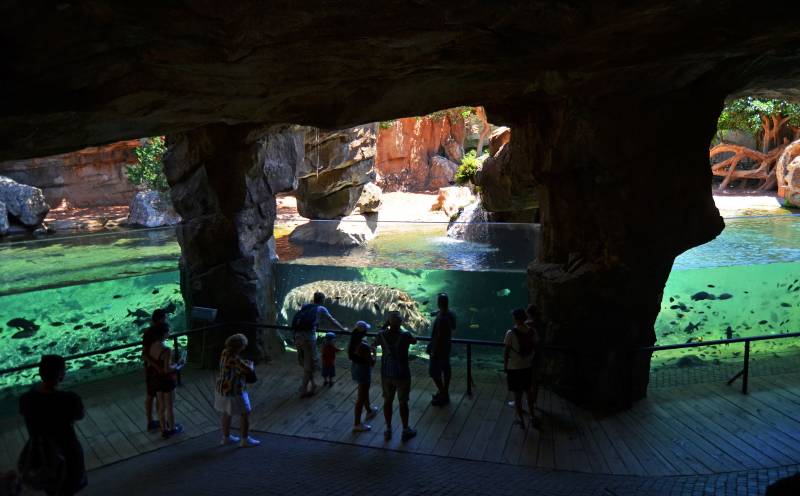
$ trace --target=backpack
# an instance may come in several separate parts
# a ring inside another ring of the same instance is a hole
[[[294,316],[292,322],[292,329],[296,332],[309,332],[315,329],[317,324],[318,314],[317,310],[318,305],[312,303],[304,305]]]
[[[519,332],[515,327],[513,330],[514,335],[517,339],[520,349],[516,352],[523,358],[527,358],[534,354],[535,348],[535,332],[532,328],[526,333]]]
[[[65,480],[66,474],[66,460],[61,449],[54,441],[43,436],[33,436],[26,443],[20,455],[18,467],[23,483],[33,489],[50,493],[54,493],[60,490]]]

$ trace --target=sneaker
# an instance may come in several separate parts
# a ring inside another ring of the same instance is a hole
[[[366,432],[371,431],[372,427],[370,425],[361,423],[362,424],[355,425],[352,430],[352,432],[357,433]]]
[[[176,423],[174,427],[171,431],[171,434],[179,434],[183,432],[184,430],[183,426],[180,424]]]
[[[373,418],[376,417],[379,411],[379,407],[375,406],[372,406],[367,412],[365,416],[366,419],[368,420]]]
[[[160,427],[160,422],[157,420],[150,420],[147,425],[147,430],[150,431],[155,431],[159,429]]]
[[[241,438],[237,436],[233,435],[229,435],[227,436],[223,436],[220,443],[222,445],[233,444],[241,442]]]
[[[385,441],[389,441],[390,440],[392,436],[392,432],[391,428],[387,428],[384,432],[384,437]]]
[[[246,438],[241,439],[240,444],[241,447],[253,447],[257,446],[261,444],[261,441],[258,440],[249,436]]]
[[[409,428],[407,428],[403,430],[401,439],[405,442],[411,439],[416,436],[417,432],[415,429]]]

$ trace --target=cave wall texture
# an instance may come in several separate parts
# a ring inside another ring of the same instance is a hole
[[[213,263],[231,265],[224,277],[239,278],[238,260],[254,263],[250,253],[261,252],[271,232],[269,201],[257,201],[264,226],[250,252],[248,228],[234,214],[251,208],[244,192],[252,167],[253,138],[241,129],[288,123],[336,129],[463,105],[484,105],[493,123],[513,126],[513,166],[536,180],[543,224],[541,250],[529,273],[531,299],[542,307],[548,341],[577,347],[575,352],[548,359],[559,387],[573,398],[598,406],[624,406],[646,392],[648,358],[631,353],[633,347],[654,342],[653,324],[666,277],[677,253],[716,237],[723,225],[710,196],[707,146],[724,99],[737,93],[800,98],[800,26],[796,21],[800,4],[787,2],[774,9],[757,9],[745,1],[650,1],[620,3],[607,0],[562,2],[389,1],[367,7],[361,2],[277,2],[252,0],[142,3],[88,0],[79,4],[11,1],[0,6],[1,37],[7,56],[0,99],[0,160],[43,156],[125,139],[164,134],[184,142],[214,144],[192,147],[184,159],[193,165],[210,149],[218,149],[204,165],[203,187],[234,203],[207,206],[197,197],[176,202],[186,221],[182,242],[189,274],[203,274],[204,260],[188,232],[200,223],[220,224],[226,248]],[[263,311],[255,301],[251,310],[264,319]],[[255,281],[262,276],[243,275],[244,280]],[[175,188],[185,179],[170,178]]]

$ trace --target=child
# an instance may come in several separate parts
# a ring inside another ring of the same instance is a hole
[[[366,421],[376,417],[379,409],[370,405],[369,398],[369,391],[371,383],[372,368],[375,364],[375,350],[364,341],[370,325],[363,321],[358,321],[352,332],[348,348],[348,355],[351,361],[351,374],[353,379],[357,384],[357,395],[355,407],[353,433],[371,431],[371,426],[361,422],[362,410],[366,412]]]
[[[249,436],[249,414],[251,410],[249,396],[245,386],[249,379],[252,383],[255,375],[253,362],[241,358],[239,353],[247,347],[248,339],[242,334],[234,334],[226,339],[225,346],[220,359],[220,369],[215,390],[215,409],[222,414],[222,437],[221,444],[238,443],[243,447],[259,446],[260,441]],[[232,416],[240,416],[240,428],[241,438],[230,434]]]
[[[333,384],[333,377],[335,377],[335,363],[336,353],[343,351],[335,345],[336,336],[334,332],[328,332],[325,337],[325,341],[322,350],[322,375],[324,383],[323,385],[332,386]]]

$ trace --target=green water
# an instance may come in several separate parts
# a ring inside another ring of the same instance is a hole
[[[42,353],[78,354],[138,340],[152,308],[170,306],[173,329],[183,329],[184,312],[179,290],[177,263],[180,252],[173,228],[0,244],[0,360],[3,368],[35,362]],[[436,294],[445,290],[459,319],[458,337],[499,341],[509,324],[509,311],[527,302],[525,267],[534,259],[531,226],[504,226],[492,244],[456,241],[446,237],[445,225],[388,223],[380,227],[378,238],[365,247],[353,249],[312,248],[293,245],[286,236],[278,239],[277,300],[278,307],[293,288],[315,281],[358,281],[401,289],[406,292],[427,319],[435,309]],[[729,327],[732,337],[800,331],[800,218],[787,216],[778,218],[726,220],[727,228],[717,240],[679,256],[665,288],[661,311],[656,322],[658,345],[725,338]],[[70,362],[74,377],[84,380],[139,367],[136,349],[83,358]],[[658,354],[655,360],[668,364],[689,353],[709,363],[739,357],[741,347],[730,346]],[[759,342],[752,352],[773,355],[798,351],[794,340]],[[0,390],[30,382],[33,372],[0,376]],[[702,290],[711,296],[696,297]]]

